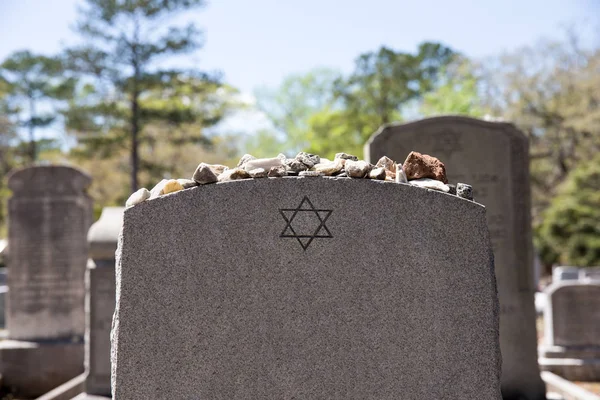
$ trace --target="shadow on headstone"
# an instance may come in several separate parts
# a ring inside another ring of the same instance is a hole
[[[535,322],[534,292],[532,275],[533,259],[530,213],[530,192],[528,142],[526,137],[511,124],[485,121],[466,117],[444,116],[403,124],[393,124],[384,126],[370,138],[365,147],[365,159],[373,163],[385,155],[401,164],[412,150],[439,158],[444,163],[450,183],[466,183],[473,186],[475,201],[485,205],[487,211],[486,215],[495,257],[496,274],[500,307],[500,341],[503,361],[502,376],[502,391],[504,400],[536,400],[545,399],[545,386],[541,378],[537,361],[537,342]]]
[[[0,342],[0,371],[4,385],[11,388],[21,398],[38,397],[83,372],[83,340],[85,324],[84,307],[84,278],[87,255],[86,234],[92,220],[92,201],[85,192],[91,181],[89,176],[76,169],[63,166],[40,166],[17,170],[9,176],[8,184],[13,194],[8,203],[9,226],[8,283],[9,288],[6,311],[6,321],[9,340]]]

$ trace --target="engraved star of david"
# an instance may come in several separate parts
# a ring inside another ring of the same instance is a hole
[[[286,225],[280,236],[283,238],[296,238],[305,252],[308,247],[315,238],[331,238],[333,237],[325,224],[333,210],[316,209],[306,195],[302,200],[297,208],[293,209],[279,209],[279,211],[286,222]]]

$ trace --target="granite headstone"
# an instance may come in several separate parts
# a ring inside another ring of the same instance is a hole
[[[90,248],[88,264],[86,275],[86,352],[85,356],[86,376],[86,394],[110,397],[111,393],[110,368],[110,332],[115,305],[115,254],[118,236],[122,225],[124,207],[105,207],[97,223],[93,224],[88,233],[88,240]]]
[[[141,203],[125,211],[116,265],[116,308],[111,336],[112,384],[114,400],[232,398],[459,399],[499,400],[501,360],[498,335],[498,310],[492,254],[483,205],[454,196],[408,185],[380,181],[317,177],[291,177],[236,181],[196,187]]]
[[[4,384],[16,388],[18,394],[24,397],[39,396],[81,373],[83,369],[84,297],[85,292],[84,279],[87,251],[86,235],[92,219],[92,203],[85,190],[91,181],[89,176],[76,169],[64,166],[36,166],[15,171],[9,176],[8,185],[13,194],[8,203],[9,228],[8,239],[10,246],[7,263],[8,267],[8,294],[6,312],[6,319],[9,341],[0,342],[0,370]]]
[[[545,291],[548,298],[548,303],[544,312],[544,341],[540,349],[540,364],[543,369],[558,374],[569,380],[578,381],[600,381],[600,282],[592,281],[565,281],[551,284]]]
[[[438,157],[445,165],[449,183],[467,183],[473,186],[474,200],[485,205],[487,210],[487,221],[494,251],[500,310],[500,339],[503,363],[502,378],[502,391],[504,400],[536,400],[545,399],[545,389],[537,363],[537,342],[535,320],[534,292],[532,272],[533,258],[530,212],[529,162],[527,138],[511,124],[485,121],[466,117],[447,116],[426,119],[406,124],[393,124],[384,126],[370,138],[365,147],[365,159],[373,163],[385,155],[401,163],[412,150]]]

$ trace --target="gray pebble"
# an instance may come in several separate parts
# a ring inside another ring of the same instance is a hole
[[[358,157],[356,156],[345,153],[341,152],[343,153],[337,153],[334,158],[337,159],[343,159],[347,160],[358,161]]]
[[[348,176],[352,178],[363,178],[368,177],[368,173],[370,172],[372,168],[371,164],[367,163],[368,162],[362,160],[358,161],[346,160],[345,165],[345,169]]]
[[[198,183],[191,179],[189,179],[182,178],[176,180],[182,185],[184,189],[187,189],[193,187],[198,186]]]
[[[196,182],[201,185],[213,183],[218,181],[217,175],[213,171],[208,164],[204,163],[200,163],[197,168],[193,175],[192,179]]]
[[[299,176],[311,177],[315,177],[324,176],[324,173],[319,171],[303,171],[299,173]]]
[[[239,161],[237,165],[237,167],[239,167],[243,165],[247,162],[251,160],[255,160],[257,158],[249,154],[244,154]]]
[[[267,176],[275,178],[276,177],[282,177],[287,175],[288,174],[284,166],[279,166],[277,167],[272,167],[269,171]]]
[[[287,159],[285,162],[286,170],[289,172],[296,173],[296,174],[302,171],[309,169],[309,167],[300,161],[296,159]]]
[[[320,156],[311,154],[304,152],[299,152],[295,158],[295,159],[301,162],[307,166],[308,168],[312,168],[316,164],[320,163]]]
[[[264,178],[268,176],[268,171],[263,168],[257,168],[248,172],[251,178]],[[278,167],[274,167],[272,168],[276,168]]]
[[[149,191],[145,188],[141,188],[130,196],[126,202],[126,207],[131,207],[144,201],[150,198],[150,191]]]
[[[452,184],[447,184],[447,185],[449,188],[449,194],[456,195],[457,193],[456,185]]]
[[[461,183],[457,183],[456,188],[456,192],[458,196],[469,200],[473,200],[473,197],[472,186],[467,184]]]
[[[370,179],[381,180],[385,180],[386,176],[386,172],[385,168],[381,167],[377,168],[373,168],[369,173],[369,177]]]

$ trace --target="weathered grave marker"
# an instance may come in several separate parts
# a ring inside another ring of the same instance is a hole
[[[117,255],[117,302],[112,334],[112,379],[114,400],[229,398],[371,398],[500,400],[500,356],[498,337],[498,312],[492,254],[482,205],[447,194],[390,182],[343,178],[291,177],[228,182],[193,188],[144,202],[126,210]]]
[[[575,281],[564,281],[551,284],[545,291],[548,297],[548,302],[544,312],[544,322],[545,326],[544,343],[540,350],[540,364],[543,369],[557,374],[569,380],[576,381],[600,381],[600,282],[592,281],[581,282]]]
[[[23,397],[41,395],[83,371],[84,298],[84,277],[87,254],[86,234],[91,222],[92,214],[91,199],[84,193],[91,180],[87,175],[73,168],[61,166],[44,166],[20,169],[10,175],[8,184],[14,195],[9,200],[9,227],[8,284],[9,288],[6,311],[6,322],[10,341],[0,342],[0,371],[5,385],[15,387]]]
[[[475,201],[485,205],[487,210],[487,221],[495,257],[496,274],[500,307],[500,340],[503,360],[502,381],[503,399],[508,400],[536,400],[545,399],[545,389],[537,363],[537,340],[535,326],[534,292],[532,274],[533,258],[531,230],[528,143],[526,137],[511,124],[490,122],[464,117],[448,116],[427,119],[405,124],[384,126],[365,144],[365,159],[375,162],[383,154],[401,163],[412,150],[436,156],[445,164],[450,183],[465,182],[473,185]]]

